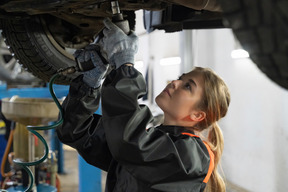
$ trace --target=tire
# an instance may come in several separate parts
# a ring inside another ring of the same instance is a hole
[[[4,81],[8,84],[27,84],[31,85],[32,84],[38,83],[41,81],[38,79],[30,73],[27,73],[29,72],[23,70],[21,66],[14,57],[13,57],[4,41],[4,39],[0,34],[0,81]]]
[[[10,47],[10,50],[23,66],[27,70],[37,77],[47,82],[48,82],[53,75],[61,68],[64,68],[76,65],[72,54],[67,53],[64,48],[57,44],[48,30],[44,27],[43,20],[39,17],[30,17],[30,18],[26,20],[3,20],[3,31],[2,33],[6,40],[6,44]],[[77,75],[75,74],[72,76],[62,76],[55,81],[56,84],[60,84],[65,85],[70,84],[71,80]]]
[[[1,25],[3,29],[3,35],[6,39],[6,43],[10,48],[10,50],[19,61],[24,68],[29,71],[38,78],[48,82],[53,75],[60,69],[62,69],[76,65],[75,60],[72,54],[75,50],[71,49],[66,50],[64,47],[57,43],[56,39],[54,39],[47,26],[45,20],[45,18],[47,22],[52,17],[47,17],[43,16],[32,16],[28,19],[24,20],[2,20]],[[72,75],[62,76],[56,79],[55,83],[58,84],[66,85],[70,84],[71,80],[80,74],[76,73]],[[127,19],[129,23],[130,29],[134,30],[135,26],[135,11],[124,11],[125,19]],[[73,33],[73,27],[65,30],[69,33]]]
[[[288,1],[284,0],[222,0],[221,4],[224,14],[224,22],[227,27],[232,28],[233,32],[245,50],[248,51],[252,60],[258,67],[265,74],[273,81],[277,84],[286,89],[288,89],[288,11]]]

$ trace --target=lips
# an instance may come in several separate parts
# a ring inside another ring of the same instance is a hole
[[[163,93],[164,92],[166,92],[169,96],[170,97],[171,97],[170,93],[168,89],[164,89]]]

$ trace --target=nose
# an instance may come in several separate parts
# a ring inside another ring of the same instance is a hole
[[[172,80],[171,83],[171,87],[174,88],[174,89],[178,87],[180,80]]]

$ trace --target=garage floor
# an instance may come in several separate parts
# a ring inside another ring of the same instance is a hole
[[[65,145],[64,148],[64,159],[65,157],[64,167],[66,174],[63,174],[59,175],[61,188],[60,187],[60,192],[78,192],[78,156],[77,151]],[[233,184],[228,182],[227,185],[227,192],[250,192],[248,191],[243,189]],[[102,185],[104,184],[103,182]]]
[[[77,151],[73,149],[66,146],[64,148],[64,164],[65,174],[61,174],[59,175],[60,183],[60,192],[78,192],[78,155]]]

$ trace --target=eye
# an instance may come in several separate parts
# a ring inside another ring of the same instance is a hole
[[[188,90],[191,90],[191,87],[190,82],[189,84],[188,82],[184,84],[184,88]]]

